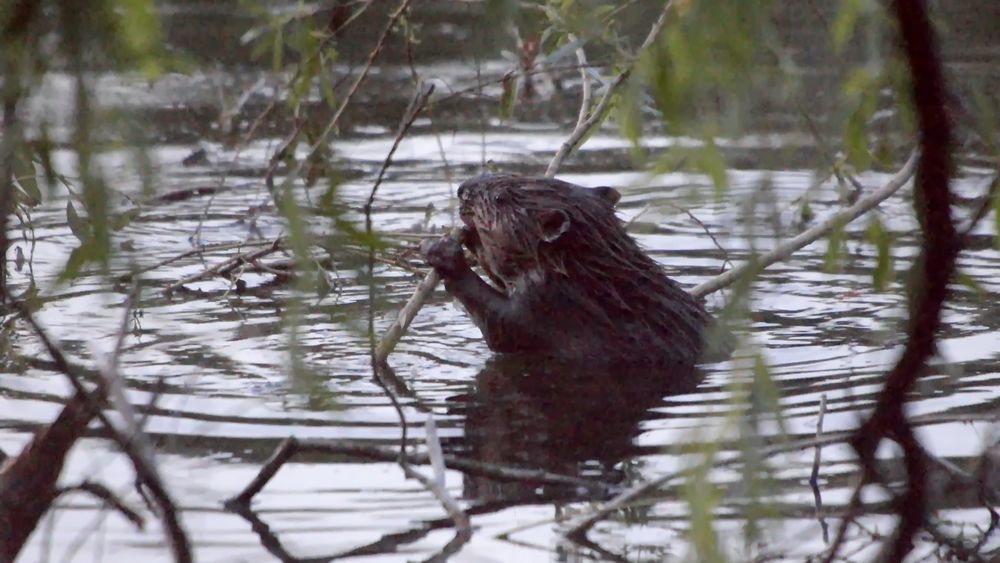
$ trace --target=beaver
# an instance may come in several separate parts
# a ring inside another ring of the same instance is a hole
[[[610,187],[589,188],[554,179],[489,173],[463,182],[457,192],[463,226],[458,240],[447,236],[426,241],[421,249],[428,263],[439,273],[449,294],[458,299],[481,331],[490,349],[498,353],[532,353],[562,361],[579,361],[589,364],[646,366],[692,364],[704,358],[706,337],[714,320],[701,303],[681,288],[628,234],[614,210],[620,194]],[[487,283],[471,269],[461,246],[469,249],[493,285]],[[711,359],[728,356],[728,346],[718,346]]]

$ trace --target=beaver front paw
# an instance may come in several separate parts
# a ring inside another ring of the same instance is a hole
[[[465,271],[469,270],[469,266],[465,258],[462,246],[459,242],[448,236],[444,236],[437,239],[426,239],[421,244],[421,252],[429,264],[443,277],[453,277]]]

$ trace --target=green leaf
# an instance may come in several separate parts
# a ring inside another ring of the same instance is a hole
[[[284,44],[283,31],[283,27],[279,25],[275,28],[272,45],[272,70],[275,72],[280,72],[282,64]]]
[[[811,208],[807,199],[803,199],[802,204],[800,208],[800,220],[805,223],[811,222],[815,217],[815,212]]]
[[[53,145],[49,137],[47,124],[44,121],[39,128],[39,139],[33,143],[33,151],[43,171],[49,195],[51,196],[57,184],[58,175],[52,161],[52,155]]]
[[[960,269],[955,272],[954,278],[958,283],[975,293],[978,299],[982,300],[986,300],[991,297],[990,293],[978,282],[965,271]]]
[[[138,62],[139,67],[147,77],[154,77],[162,72],[162,65],[155,52],[160,43],[159,19],[154,6],[152,0],[115,0],[113,12],[117,17],[117,35],[125,46],[129,56]]]
[[[697,169],[709,176],[713,182],[714,194],[717,200],[721,200],[727,184],[726,167],[723,157],[711,136],[705,139],[704,147],[699,148],[695,157],[695,164]]]
[[[838,224],[833,229],[828,240],[827,250],[824,256],[824,270],[827,272],[834,272],[839,271],[841,262],[846,253],[846,237],[843,224]]]
[[[84,242],[90,239],[90,231],[88,223],[81,219],[76,210],[71,200],[67,200],[66,213],[68,226],[79,241]]]
[[[130,224],[133,220],[139,217],[141,210],[136,207],[117,214],[113,214],[111,218],[111,229],[114,231],[120,231]]]
[[[884,291],[893,278],[894,271],[891,250],[892,237],[890,233],[885,230],[877,214],[872,214],[872,218],[866,231],[866,239],[877,247],[877,257],[876,266],[873,272],[873,283],[876,291]]]
[[[33,164],[31,158],[31,154],[30,146],[24,145],[24,151],[19,151],[15,153],[13,162],[16,185],[19,188],[18,193],[18,202],[28,207],[34,207],[41,203],[42,197],[38,184],[38,178]]]
[[[641,90],[636,77],[630,77],[616,98],[613,110],[621,133],[630,143],[633,161],[641,167],[641,162],[643,155],[641,148],[642,124]]]
[[[319,74],[320,88],[320,92],[327,104],[331,108],[335,108],[337,105],[336,95],[331,84],[329,73],[325,71],[321,71]]]
[[[72,251],[58,278],[59,283],[71,280],[77,277],[80,273],[85,265],[90,262],[102,262],[104,257],[97,246],[93,241],[86,241]]]
[[[499,118],[502,122],[507,120],[512,116],[515,105],[516,105],[519,79],[512,72],[508,72],[502,79],[502,93],[500,98],[499,113]]]
[[[835,18],[831,25],[831,39],[834,51],[837,53],[841,53],[849,40],[852,36],[863,7],[864,0],[842,0],[839,9]]]

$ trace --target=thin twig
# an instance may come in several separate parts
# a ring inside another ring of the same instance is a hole
[[[375,46],[369,54],[365,64],[361,72],[352,84],[338,108],[308,151],[308,156],[297,163],[295,167],[285,177],[282,183],[282,188],[290,186],[300,175],[312,156],[325,146],[327,139],[336,127],[341,117],[357,92],[360,86],[365,80],[375,61],[383,49],[390,33],[410,4],[412,0],[402,0],[394,12],[390,15],[389,20],[382,32]]]
[[[199,272],[186,277],[164,288],[163,292],[168,295],[184,285],[205,279],[215,275],[220,275],[224,276],[238,267],[243,264],[252,263],[263,257],[283,249],[285,240],[282,236],[271,241],[268,247],[247,253],[242,253]]]
[[[822,497],[818,481],[822,447],[817,445],[814,450],[814,457],[812,471],[810,476],[809,483],[814,495],[815,513],[817,520],[820,524],[823,536],[824,543],[829,544],[829,529],[823,513]],[[826,412],[827,400],[826,394],[822,394],[820,400],[819,410],[816,427],[816,438],[817,442],[822,438],[824,417]]]
[[[409,326],[418,311],[440,281],[438,274],[432,269],[426,276],[384,335],[373,348],[372,353],[373,369],[377,372],[386,362],[387,358]],[[401,141],[425,106],[434,89],[434,85],[430,84],[416,93],[401,123],[389,152],[382,165],[364,208],[367,229],[371,232],[371,212],[378,189],[390,164],[393,156]],[[374,337],[374,311],[369,310],[369,332]],[[369,248],[370,271],[374,269],[374,248]],[[374,304],[374,296],[370,295],[370,303]]]
[[[703,231],[709,236],[713,243],[722,253],[722,267],[724,268],[726,264],[732,264],[727,249],[723,247],[709,227],[692,212],[688,209],[668,202],[668,205],[678,210],[683,212],[693,221],[702,228]]]
[[[392,144],[381,166],[364,208],[365,213],[370,214],[379,188],[383,181],[386,172],[391,165],[393,157],[398,147],[416,119],[424,109],[435,88],[434,84],[427,84],[420,87],[411,100],[398,128]]]
[[[555,176],[563,160],[567,157],[589,128],[585,129],[590,114],[591,98],[592,98],[590,77],[588,73],[586,53],[582,44],[575,50],[580,67],[582,87],[580,106],[577,121],[573,132],[550,163],[546,171],[545,176],[550,178]],[[568,40],[572,42],[579,41],[574,34],[568,34]],[[577,139],[573,140],[578,131],[583,131]],[[610,87],[603,100],[607,99],[611,91]]]
[[[128,506],[111,491],[101,484],[89,481],[85,481],[72,486],[57,489],[57,496],[73,492],[86,492],[99,499],[109,506],[120,512],[123,516],[131,522],[140,530],[144,528],[145,521],[137,512]]]
[[[448,555],[454,553],[471,538],[472,531],[469,518],[466,513],[446,490],[444,470],[445,465],[433,418],[429,416],[425,425],[429,456],[435,479],[431,479],[414,469],[405,459],[400,459],[399,463],[407,477],[415,479],[434,495],[444,508],[456,526],[456,533],[453,539],[444,548],[441,553],[444,557],[433,557],[429,560],[443,560]]]
[[[583,121],[578,123],[569,137],[565,140],[556,154],[550,162],[545,174],[546,177],[555,177],[562,163],[594,128],[602,122],[613,97],[629,77],[634,67],[634,61],[623,69],[608,86],[604,94],[596,106]],[[666,2],[658,18],[651,28],[647,36],[637,51],[636,56],[650,47],[659,35],[666,23],[667,17],[673,6],[673,0]]]

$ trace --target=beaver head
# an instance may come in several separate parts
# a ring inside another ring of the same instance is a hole
[[[503,289],[512,289],[518,280],[529,274],[534,278],[544,272],[566,275],[572,269],[574,258],[599,263],[601,257],[610,258],[620,254],[619,242],[624,238],[631,242],[616,216],[614,207],[621,197],[618,191],[609,187],[588,188],[553,179],[491,174],[465,181],[458,189],[461,218],[466,227],[462,241],[476,256],[480,264],[492,280]],[[586,255],[573,256],[573,251],[585,251]]]

